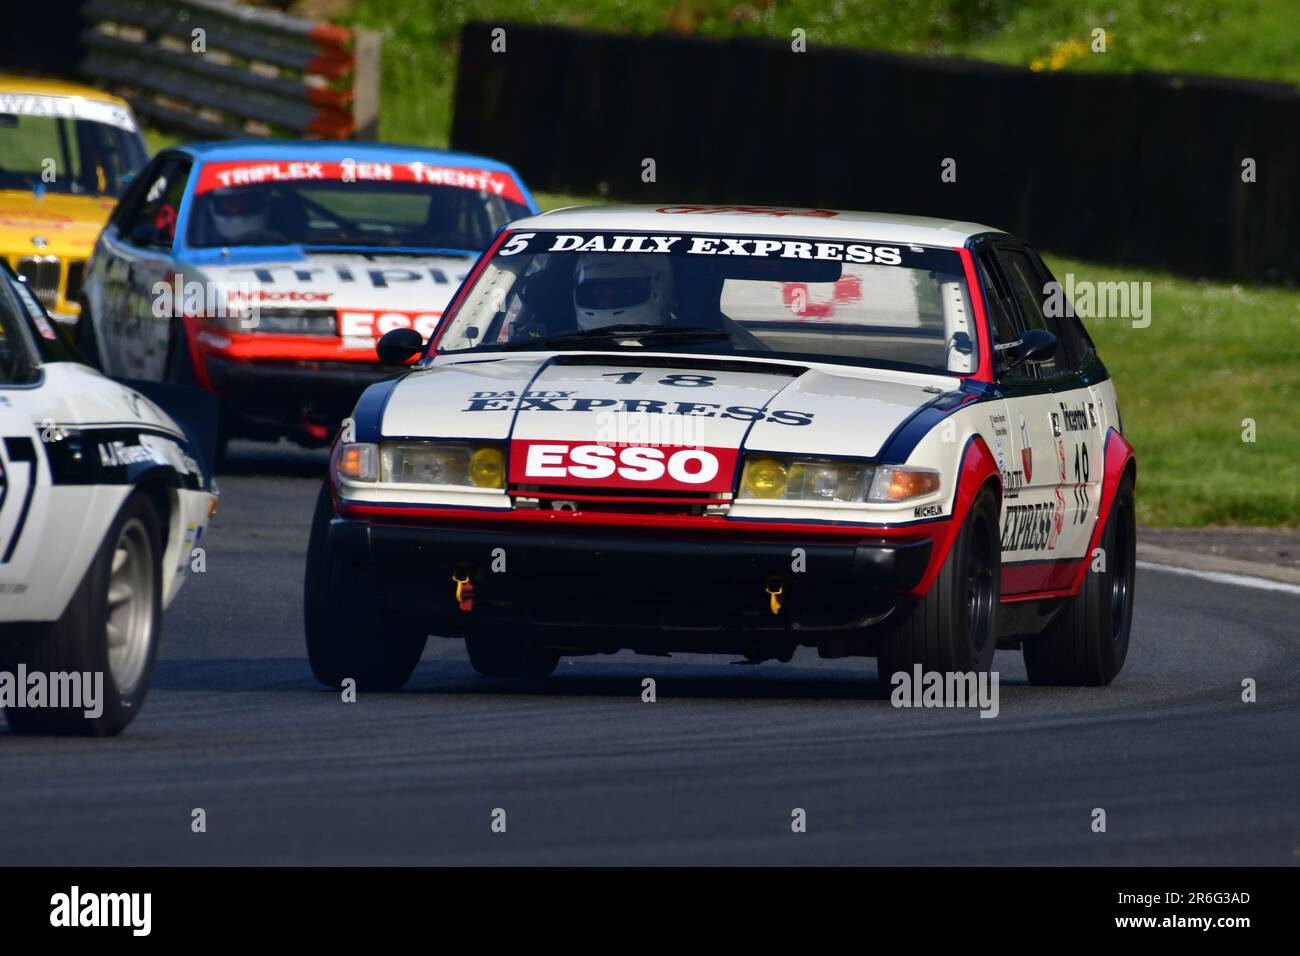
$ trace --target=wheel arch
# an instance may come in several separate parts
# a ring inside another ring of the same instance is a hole
[[[161,466],[149,470],[135,479],[128,499],[135,495],[142,495],[150,502],[158,521],[160,540],[159,560],[161,572],[160,586],[166,606],[174,592],[174,584],[180,557],[179,552],[186,538],[184,524],[185,516],[180,497],[180,483],[174,471]]]
[[[1071,588],[1071,593],[1077,594],[1109,518],[1120,485],[1125,477],[1130,477],[1136,488],[1137,468],[1136,456],[1133,448],[1115,427],[1111,426],[1108,430],[1103,445],[1103,473],[1101,494],[1096,521],[1089,539],[1088,547],[1081,561]]]
[[[925,572],[910,594],[918,598],[928,592],[948,556],[972,506],[980,494],[987,488],[995,494],[1000,514],[1003,488],[1001,474],[994,456],[980,433],[971,433],[965,442],[956,472],[956,482],[951,515],[933,537],[930,559]]]

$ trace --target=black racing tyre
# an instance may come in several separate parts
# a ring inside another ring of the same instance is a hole
[[[102,371],[103,365],[97,337],[89,307],[86,303],[82,302],[80,308],[80,313],[73,332],[74,344],[87,364],[96,369]]]
[[[318,497],[309,539],[304,586],[304,621],[308,658],[313,675],[324,685],[338,689],[346,678],[355,679],[357,690],[382,692],[398,690],[406,683],[420,660],[427,638],[426,631],[410,621],[384,611],[374,597],[368,582],[368,569],[335,557],[328,546],[328,532],[333,510],[327,478]]]
[[[161,521],[149,497],[137,491],[125,502],[112,523],[92,563],[59,620],[42,628],[5,656],[8,670],[23,662],[28,673],[43,672],[50,687],[53,674],[91,673],[102,683],[97,715],[86,717],[86,707],[9,707],[4,710],[10,728],[17,733],[115,736],[138,715],[146,695],[157,656],[162,627]]]
[[[560,652],[549,649],[525,635],[495,632],[466,637],[466,646],[471,666],[481,675],[493,677],[541,677],[549,675],[555,670],[560,658]]]
[[[1124,665],[1130,641],[1136,557],[1136,528],[1133,479],[1126,473],[1120,484],[1099,543],[1105,560],[1104,570],[1093,571],[1093,555],[1086,556],[1089,566],[1077,596],[1068,600],[1041,635],[1023,641],[1023,654],[1029,678],[1033,684],[1060,686],[1100,686],[1109,685]]]
[[[919,663],[924,671],[978,673],[990,671],[997,640],[997,615],[1000,596],[1001,559],[998,500],[992,489],[986,488],[978,494],[929,592],[882,636],[878,656],[879,679],[887,684],[896,672],[910,672]]]

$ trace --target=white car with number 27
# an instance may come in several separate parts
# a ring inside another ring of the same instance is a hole
[[[694,651],[787,661],[800,645],[826,656],[874,655],[883,679],[900,671],[987,672],[996,648],[1021,648],[1034,683],[1102,685],[1116,677],[1127,655],[1133,595],[1135,459],[1123,435],[1115,390],[1083,324],[1054,307],[1051,273],[1033,250],[1005,232],[970,223],[827,210],[696,205],[562,210],[513,223],[480,258],[429,341],[407,328],[380,338],[380,358],[395,365],[420,356],[405,374],[369,387],[333,450],[308,549],[306,629],[310,661],[319,679],[397,688],[408,678],[429,633],[466,639],[473,667],[489,675],[546,675],[563,655],[632,650],[655,654]]]

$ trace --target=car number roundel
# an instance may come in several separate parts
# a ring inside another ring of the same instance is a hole
[[[512,442],[510,449],[509,480],[513,483],[555,485],[585,485],[625,489],[688,491],[707,493],[728,491],[732,489],[738,450],[719,447],[647,445],[520,439]]]

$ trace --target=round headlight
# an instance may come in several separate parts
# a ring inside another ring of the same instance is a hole
[[[777,459],[760,458],[747,460],[744,475],[744,482],[746,490],[751,497],[763,499],[779,499],[785,492],[787,485],[787,470],[785,464]]]
[[[470,458],[468,468],[468,476],[471,484],[477,487],[488,488],[498,488],[503,487],[504,459],[501,449],[494,447],[483,447],[474,452]]]

